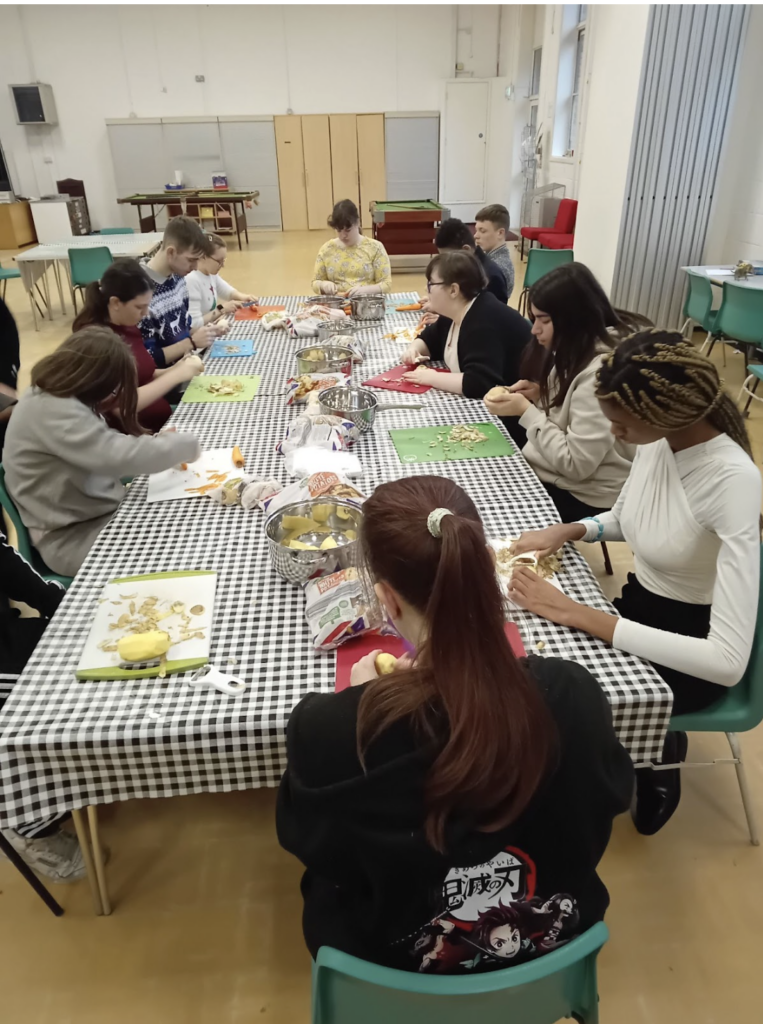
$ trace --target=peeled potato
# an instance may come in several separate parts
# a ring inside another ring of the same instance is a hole
[[[487,400],[496,401],[506,396],[504,395],[510,394],[510,388],[503,386],[497,386],[490,389],[490,391],[485,395],[485,399]]]
[[[379,675],[387,675],[393,673],[397,667],[397,659],[389,653],[380,653],[375,660],[375,668]]]
[[[318,549],[316,546],[305,543],[295,539],[294,539],[289,542],[288,546],[293,549],[297,550],[312,551],[317,551]]]
[[[357,532],[351,529],[347,529],[345,533],[346,538],[351,541],[355,541],[357,538]]]
[[[154,630],[140,634],[134,634],[123,637],[118,641],[117,648],[121,660],[125,662],[143,662],[150,661],[167,653],[171,645],[171,638],[165,631]]]
[[[337,506],[336,513],[339,518],[347,520],[351,518],[352,514],[351,510],[343,506]]]
[[[333,536],[327,536],[320,546],[321,550],[325,550],[338,547],[337,541],[335,540]]]
[[[334,506],[328,504],[314,505],[312,511],[314,520],[319,523],[325,523],[333,510]]]

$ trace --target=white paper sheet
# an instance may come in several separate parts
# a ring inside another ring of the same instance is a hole
[[[189,493],[188,489],[197,488],[211,482],[209,473],[214,472],[227,473],[227,479],[244,476],[244,470],[234,466],[232,458],[232,448],[210,450],[203,453],[200,459],[193,463],[188,463],[185,471],[177,467],[149,476],[147,502],[151,503],[201,497],[206,495],[195,493]]]

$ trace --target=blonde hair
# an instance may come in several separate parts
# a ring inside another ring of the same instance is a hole
[[[603,362],[597,374],[596,394],[599,399],[616,401],[624,410],[644,422],[664,431],[680,430],[706,419],[713,427],[729,436],[752,458],[751,445],[744,421],[736,405],[724,389],[724,383],[713,363],[699,352],[678,332],[656,328],[631,334]]]

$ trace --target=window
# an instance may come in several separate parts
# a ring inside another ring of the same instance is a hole
[[[585,36],[585,21],[579,22],[576,29],[573,81],[570,109],[570,115],[566,151],[566,155],[573,156],[576,148],[579,119],[579,103],[584,56]],[[585,18],[587,5],[578,5],[579,17]]]
[[[530,98],[539,96],[541,70],[542,46],[533,50],[533,59],[530,92]]]

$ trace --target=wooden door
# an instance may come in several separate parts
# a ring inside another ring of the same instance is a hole
[[[307,217],[309,229],[327,228],[327,218],[331,213],[333,205],[331,146],[328,115],[303,115],[301,119],[306,189]]]
[[[330,131],[333,191],[334,203],[349,198],[359,206],[358,158],[356,118],[356,114],[342,114],[340,115],[330,115]]]
[[[369,208],[370,201],[386,200],[385,131],[384,114],[365,114],[357,116],[357,131],[361,223],[364,228],[371,228],[372,218]]]
[[[305,230],[308,226],[303,147],[301,120],[299,116],[274,116],[282,222],[283,230]]]

